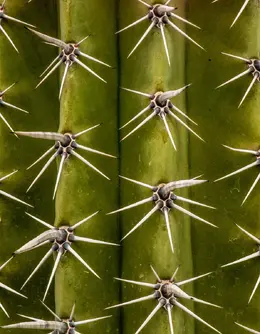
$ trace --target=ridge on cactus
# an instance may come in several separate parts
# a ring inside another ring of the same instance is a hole
[[[80,149],[101,155],[113,158],[117,158],[114,156],[82,145],[81,145],[76,142],[76,139],[87,132],[101,125],[99,124],[92,127],[82,131],[76,134],[68,133],[60,134],[62,133],[46,132],[29,132],[15,131],[14,134],[27,137],[44,139],[56,141],[55,145],[50,148],[33,163],[26,169],[30,169],[32,167],[48,155],[55,149],[55,152],[49,159],[43,167],[39,173],[33,181],[27,190],[27,193],[44,172],[55,159],[57,156],[61,156],[61,159],[58,171],[53,196],[54,200],[59,183],[65,161],[72,155],[94,170],[105,178],[110,180],[107,176],[79,154],[74,150]]]
[[[57,228],[26,212],[26,214],[38,222],[49,228],[47,231],[42,233],[38,236],[28,242],[20,248],[13,253],[13,256],[29,251],[46,244],[51,243],[52,245],[51,247],[33,271],[23,285],[21,289],[25,286],[32,277],[45,262],[53,253],[57,253],[57,255],[51,275],[44,295],[43,300],[44,301],[46,297],[52,281],[54,277],[55,273],[63,255],[68,251],[70,253],[78,260],[93,274],[100,279],[98,275],[81,257],[72,247],[72,243],[76,241],[81,242],[91,243],[104,245],[121,246],[117,244],[103,241],[89,238],[82,237],[74,235],[75,229],[96,215],[100,211],[98,211],[85,218],[72,226],[62,226]]]
[[[27,297],[13,289],[6,285],[0,282],[0,288],[2,288],[17,295],[27,299]],[[0,307],[6,315],[8,318],[9,316],[9,315],[4,307],[0,301]],[[11,259],[10,259],[4,263],[0,268],[0,271],[8,264]]]
[[[237,224],[235,225],[244,233],[248,236],[254,241],[256,242],[258,247],[258,251],[252,254],[241,258],[237,260],[221,266],[223,267],[221,268],[225,267],[240,263],[254,258],[260,257],[260,239],[259,239],[253,235]],[[248,303],[250,303],[260,283],[260,273],[259,276],[252,292],[249,299]]]
[[[211,274],[211,272],[195,277],[179,282],[175,282],[175,277],[180,267],[178,267],[171,278],[162,280],[152,266],[150,266],[157,280],[156,284],[123,279],[119,278],[114,279],[124,282],[138,285],[151,288],[155,290],[153,294],[133,300],[119,304],[108,307],[105,309],[110,309],[148,300],[156,299],[158,302],[158,304],[153,310],[135,333],[136,334],[140,333],[143,329],[157,312],[162,308],[163,308],[167,311],[170,330],[170,334],[174,334],[172,319],[172,310],[174,306],[179,308],[193,317],[218,333],[221,333],[178,301],[179,298],[182,298],[194,301],[200,303],[218,308],[222,308],[222,307],[208,302],[194,297],[189,295],[183,291],[180,287],[181,286]]]
[[[171,233],[168,212],[169,214],[170,209],[175,209],[184,213],[191,217],[211,226],[216,228],[217,226],[205,220],[194,214],[182,207],[176,204],[176,201],[181,201],[200,206],[212,209],[216,208],[179,196],[175,195],[172,190],[197,185],[207,182],[207,180],[194,180],[196,179],[175,181],[164,184],[160,184],[156,186],[152,186],[139,181],[120,176],[122,178],[129,181],[150,189],[153,193],[153,195],[147,198],[122,208],[109,213],[107,214],[112,214],[117,213],[146,203],[153,202],[155,206],[121,239],[122,241],[138,228],[151,216],[157,211],[161,211],[164,215],[166,225],[172,253],[174,250]]]
[[[22,317],[33,321],[28,322],[24,322],[2,326],[0,328],[9,329],[33,329],[52,330],[51,334],[81,334],[76,331],[76,327],[80,325],[87,324],[93,322],[99,321],[111,317],[111,315],[90,319],[78,321],[73,320],[75,308],[75,303],[73,306],[70,314],[69,319],[62,319],[56,314],[42,301],[41,302],[45,308],[55,317],[55,321],[47,321],[40,319],[35,318],[20,314],[17,314]]]

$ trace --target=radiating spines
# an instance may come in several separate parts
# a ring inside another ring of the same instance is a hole
[[[76,327],[81,325],[106,319],[111,317],[111,315],[95,318],[78,321],[74,321],[74,317],[75,303],[73,306],[68,319],[62,319],[56,314],[42,301],[43,306],[51,313],[51,315],[55,317],[55,320],[44,320],[24,315],[18,314],[20,316],[31,321],[17,323],[4,326],[1,326],[1,328],[8,329],[18,329],[49,330],[53,334],[77,334]]]
[[[34,207],[32,205],[19,199],[16,197],[2,190],[0,190],[0,195],[1,195],[10,199],[17,202],[30,207]],[[17,170],[16,170],[12,172],[11,173],[0,178],[0,186],[2,182],[3,181],[11,176],[17,172]]]
[[[260,334],[260,331],[257,331],[248,327],[245,326],[239,323],[235,322],[235,324],[244,329],[248,332],[256,334]]]
[[[106,81],[90,68],[85,64],[79,60],[79,57],[83,57],[100,64],[108,67],[112,67],[111,66],[98,59],[91,56],[87,54],[82,52],[79,48],[80,44],[86,40],[88,36],[84,38],[80,41],[75,43],[66,43],[63,41],[52,37],[29,28],[29,30],[40,38],[45,41],[46,44],[54,46],[59,47],[61,50],[59,54],[44,71],[41,75],[43,78],[36,87],[36,88],[40,86],[63,62],[65,66],[62,78],[59,94],[59,98],[61,98],[62,93],[67,76],[69,68],[75,63],[76,63],[90,73],[96,77],[100,80],[106,83]]]
[[[258,248],[259,249],[255,252],[251,254],[234,261],[226,264],[221,266],[224,267],[232,266],[232,265],[241,263],[255,258],[259,258],[260,260],[260,238],[258,238],[251,233],[246,230],[237,224],[235,225],[245,234],[255,242]],[[260,284],[260,275],[259,275],[249,299],[248,303],[250,303],[257,289]]]
[[[178,123],[185,127],[190,132],[201,140],[204,141],[201,137],[182,120],[177,114],[181,115],[194,124],[197,125],[193,120],[189,118],[186,114],[173,104],[170,99],[178,95],[188,88],[190,84],[175,90],[167,91],[163,92],[159,91],[153,94],[149,94],[125,88],[122,89],[150,98],[149,104],[119,129],[121,129],[125,127],[147,112],[149,111],[148,116],[141,122],[131,131],[120,140],[122,141],[134,133],[144,125],[151,119],[157,116],[162,120],[166,131],[174,149],[176,150],[176,145],[170,131],[167,119],[171,116]]]
[[[96,215],[99,211],[94,213],[71,226],[62,226],[57,228],[28,213],[27,214],[36,221],[40,223],[48,228],[48,230],[42,233],[28,242],[13,253],[13,256],[26,252],[50,243],[51,244],[50,248],[38,264],[24,283],[21,288],[22,289],[42,266],[53,253],[57,254],[51,274],[48,283],[47,287],[44,294],[43,301],[44,301],[46,297],[54,277],[59,264],[63,255],[67,252],[71,253],[75,258],[79,261],[93,274],[98,278],[100,278],[96,272],[89,266],[87,262],[83,260],[79,254],[72,248],[73,242],[82,242],[102,245],[119,246],[118,244],[89,238],[76,236],[74,233],[76,228],[89,220]]]
[[[14,49],[19,53],[19,52],[17,48],[12,40],[3,27],[3,25],[2,25],[5,20],[13,21],[13,22],[21,24],[28,27],[34,27],[35,29],[35,26],[28,23],[20,20],[11,16],[7,15],[6,12],[5,6],[6,0],[1,3],[0,5],[0,30],[5,36]]]
[[[239,60],[241,60],[246,63],[245,64],[247,68],[246,70],[240,73],[217,87],[215,88],[219,88],[228,84],[240,78],[249,74],[253,76],[253,78],[250,83],[239,104],[238,109],[242,104],[248,95],[252,88],[255,83],[260,81],[260,60],[258,59],[253,58],[249,59],[234,55],[227,53],[221,52],[225,55]]]
[[[77,143],[77,138],[100,125],[99,124],[75,134],[71,133],[42,132],[33,132],[15,131],[14,133],[19,136],[25,136],[33,138],[45,139],[50,140],[55,140],[55,144],[46,151],[34,162],[26,169],[29,169],[48,156],[52,153],[52,154],[42,168],[36,177],[27,189],[27,193],[55,159],[59,156],[62,157],[60,161],[56,180],[53,195],[53,200],[56,194],[66,160],[72,155],[74,156],[85,164],[108,180],[110,180],[108,176],[103,173],[86,159],[78,153],[77,154],[76,150],[82,150],[86,151],[100,155],[112,158],[117,158],[114,156],[82,145]]]
[[[178,271],[178,267],[170,279],[161,279],[160,277],[153,267],[151,265],[151,268],[156,278],[156,284],[151,283],[115,278],[120,281],[137,285],[153,289],[153,293],[136,299],[119,304],[107,307],[106,309],[109,309],[129,305],[140,302],[150,300],[156,300],[158,303],[139,328],[135,333],[139,333],[149,322],[154,315],[163,307],[167,312],[170,331],[171,334],[173,333],[173,327],[171,313],[175,305],[179,308],[207,326],[218,333],[221,333],[208,323],[194,313],[179,302],[179,299],[186,299],[201,303],[210,306],[221,308],[220,306],[216,305],[200,299],[191,296],[181,289],[179,286],[209,275],[212,273],[207,273],[199,276],[188,279],[179,283],[174,280],[176,275]]]
[[[169,212],[172,208],[182,212],[195,219],[205,223],[213,227],[217,227],[217,226],[203,219],[184,208],[176,204],[179,200],[185,202],[192,204],[209,208],[214,209],[214,207],[208,206],[202,203],[190,200],[183,197],[176,196],[173,192],[174,189],[192,186],[204,183],[207,180],[201,180],[195,179],[175,181],[163,184],[156,185],[154,186],[135,180],[120,176],[122,178],[142,186],[151,190],[150,196],[146,198],[109,213],[107,214],[112,214],[124,211],[138,206],[149,202],[154,204],[153,208],[126,234],[122,239],[123,240],[131,234],[138,228],[142,225],[157,211],[161,211],[164,216],[165,222],[170,244],[172,252],[174,251],[170,227],[169,216]]]
[[[144,16],[125,27],[115,33],[119,33],[124,31],[144,21],[148,20],[150,24],[141,37],[130,53],[129,52],[128,58],[130,57],[148,35],[153,28],[159,28],[161,33],[163,44],[169,66],[170,64],[170,59],[164,28],[168,25],[181,34],[187,39],[200,48],[204,50],[205,49],[182,30],[169,19],[171,18],[176,19],[180,21],[188,24],[192,26],[200,29],[198,26],[192,23],[178,15],[173,12],[177,10],[177,7],[168,6],[168,1],[164,4],[160,4],[150,5],[142,1],[138,1],[147,7],[148,13]]]
[[[16,110],[26,113],[28,113],[29,112],[21,108],[7,102],[3,99],[5,94],[6,93],[17,83],[14,83],[9,86],[9,87],[5,88],[2,92],[0,89],[0,110],[2,105],[2,107],[5,107],[10,108]],[[2,120],[4,122],[11,132],[15,132],[14,131],[11,126],[7,121],[6,119],[0,111],[0,117]],[[1,23],[1,18],[0,20],[0,25]],[[0,26],[1,28],[1,24]]]
[[[17,295],[24,298],[28,298],[26,296],[13,289],[6,285],[0,282],[0,288],[2,288],[7,291]],[[4,267],[14,258],[12,257],[5,262],[5,263],[0,266],[0,273],[3,268],[4,270]],[[0,303],[0,307],[7,317],[9,317],[9,314],[8,313],[1,302]]]
[[[224,179],[237,174],[241,172],[251,168],[259,165],[260,163],[260,152],[259,150],[241,149],[231,147],[224,145],[223,146],[233,151],[236,151],[242,153],[248,153],[254,156],[256,159],[255,161],[224,176],[215,180],[214,182],[217,182]],[[260,171],[253,183],[242,202],[241,206],[242,205],[243,205],[248,198],[251,193],[255,187],[258,182],[260,178]]]

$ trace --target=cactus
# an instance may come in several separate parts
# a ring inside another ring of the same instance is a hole
[[[212,333],[260,333],[260,278],[259,274],[260,230],[257,211],[259,183],[258,89],[260,75],[259,58],[259,25],[260,13],[256,1],[178,0],[166,1],[120,0],[73,1],[37,0],[29,1],[7,0],[0,6],[0,184],[0,228],[2,232],[0,247],[0,333],[80,333],[175,333],[179,334]]]

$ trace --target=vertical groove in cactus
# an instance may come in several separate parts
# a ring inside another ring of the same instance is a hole
[[[214,90],[217,86],[247,69],[243,61],[231,58],[220,53],[224,52],[246,58],[259,58],[259,10],[255,1],[250,1],[245,10],[233,28],[228,29],[236,13],[238,5],[236,1],[230,2],[227,7],[220,2],[213,4],[190,0],[188,6],[188,19],[192,20],[196,19],[200,24],[204,32],[201,36],[201,41],[207,50],[206,54],[200,54],[190,46],[187,46],[187,79],[194,81],[194,90],[190,90],[187,102],[190,117],[198,116],[198,121],[207,144],[200,148],[194,138],[190,137],[190,165],[195,174],[204,169],[206,177],[213,181],[254,161],[251,154],[234,152],[221,145],[226,145],[241,149],[257,150],[259,146],[259,86],[256,82],[242,105],[238,110],[238,105],[253,78],[251,73],[221,88]],[[192,247],[194,271],[214,270],[226,263],[231,262],[257,251],[257,245],[248,237],[233,223],[237,224],[259,238],[259,215],[257,210],[259,197],[259,183],[254,189],[245,203],[241,206],[242,201],[260,171],[256,166],[229,178],[211,184],[206,189],[198,188],[192,188],[192,199],[203,196],[218,209],[209,213],[209,219],[220,227],[218,231],[203,229],[199,230],[192,226]],[[207,285],[200,285],[199,282],[194,283],[194,292],[201,297],[211,295],[213,301],[225,307],[223,312],[212,312],[201,305],[195,305],[196,312],[203,312],[211,324],[218,324],[218,329],[224,332],[245,333],[245,330],[235,325],[234,320],[258,331],[260,327],[259,316],[260,289],[258,289],[249,305],[248,301],[259,275],[259,260],[258,258],[218,270]],[[200,333],[209,333],[206,327],[196,323],[196,331]],[[209,24],[209,22],[216,22],[216,18],[222,24]],[[202,5],[204,10],[199,10]]]

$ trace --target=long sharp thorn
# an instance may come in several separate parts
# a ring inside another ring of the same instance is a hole
[[[9,177],[19,171],[17,170],[14,171],[7,175],[1,178],[0,177],[0,182],[4,181],[5,179],[9,178]]]
[[[153,28],[155,26],[155,22],[153,21],[142,36],[133,49],[129,54],[127,58],[129,58],[138,47],[149,33]]]
[[[177,286],[181,286],[194,281],[207,276],[213,273],[211,272],[210,272],[203,274],[189,279],[179,282],[175,283]]]
[[[89,54],[82,53],[84,52],[79,51],[79,55],[91,60],[98,63],[108,67],[111,68],[111,66],[99,60],[98,59],[88,55]]]
[[[260,274],[259,276],[253,290],[251,295],[250,296],[248,303],[248,305],[251,301],[260,283]]]
[[[83,43],[83,42],[89,38],[89,35],[86,36],[80,40],[80,41],[76,43],[76,46],[78,46]]]
[[[21,291],[29,281],[38,270],[50,256],[53,252],[52,247],[45,255],[38,264],[27,279],[24,283],[20,289]]]
[[[143,4],[149,8],[151,8],[151,5],[150,5],[142,0],[138,0],[139,2]]]
[[[78,158],[80,160],[91,168],[97,172],[105,178],[109,180],[110,180],[107,176],[98,169],[87,160],[77,153],[75,151],[71,151],[71,154]]]
[[[231,54],[223,52],[221,52],[222,54],[230,57],[244,61],[247,63],[249,60],[249,59],[238,56]]]
[[[100,212],[100,210],[97,211],[89,216],[78,222],[69,228],[72,230],[74,230],[81,225],[87,221]]]
[[[6,285],[5,285],[2,283],[0,283],[0,288],[2,288],[17,295],[22,297],[26,299],[28,298],[22,294],[11,288]]]
[[[164,5],[167,6],[171,1],[172,0],[167,0]]]
[[[200,45],[196,42],[189,36],[183,31],[172,22],[171,22],[168,18],[167,23],[171,25],[170,26],[181,34],[193,43],[200,48],[205,51],[205,49]]]
[[[52,67],[52,68],[43,78],[37,85],[35,88],[36,89],[52,74],[62,63],[64,61],[60,60],[59,62],[55,64],[56,65]]]
[[[42,220],[35,216],[34,216],[27,212],[24,213],[36,221],[47,227],[51,229],[54,229],[54,226],[51,225]]]
[[[13,134],[14,133],[15,136],[17,137],[17,136],[14,131],[10,125],[1,113],[0,112],[0,117],[10,130]]]
[[[172,108],[183,116],[191,122],[196,125],[199,125],[194,121],[187,115],[174,105],[172,103]]]
[[[256,334],[260,334],[260,332],[256,331],[252,329],[242,325],[236,322],[234,323],[236,324],[242,328],[248,331],[249,332]]]
[[[185,312],[192,316],[193,317],[207,326],[212,329],[216,332],[220,334],[222,333],[216,329],[208,323],[194,313],[183,305],[181,304],[175,299],[174,302],[174,304]]]
[[[64,85],[67,75],[70,64],[68,60],[65,64],[65,67],[61,83],[59,94],[59,100],[61,97]]]
[[[169,323],[170,331],[171,334],[174,334],[173,324],[172,321],[172,312],[171,314],[172,309],[170,305],[168,303],[167,307],[168,319]]]
[[[27,29],[39,37],[43,40],[49,43],[55,44],[57,46],[63,49],[65,49],[69,46],[66,43],[60,40],[49,36],[45,34],[41,33],[38,31],[27,27]]]
[[[9,107],[13,109],[21,111],[25,113],[29,113],[29,112],[12,104],[8,103],[5,101],[1,101],[1,104],[7,107]]]
[[[1,308],[8,318],[10,318],[10,317],[6,310],[2,304],[1,302],[0,304],[0,308]]]
[[[50,321],[46,321],[40,320],[38,321],[34,321],[18,323],[9,325],[3,326],[0,328],[12,329],[16,328],[25,329],[41,329],[43,330],[56,329],[52,332],[48,334],[56,334],[65,332],[67,328],[67,326],[64,322]]]
[[[158,282],[161,282],[161,280],[158,274],[155,269],[154,269],[152,265],[150,265],[150,267]]]
[[[16,83],[16,82],[12,84],[5,89],[6,90],[0,91],[0,96],[2,96],[13,87]]]
[[[77,58],[75,57],[74,56],[73,60],[82,67],[89,72],[105,83],[108,83],[105,80],[92,70],[86,65]]]
[[[143,224],[149,217],[159,209],[159,205],[158,204],[154,206],[153,209],[148,212],[142,219],[142,220],[133,227],[121,240],[121,241],[128,237],[133,232]]]
[[[61,259],[62,253],[61,249],[59,249],[57,253],[57,256],[55,261],[54,264],[49,280],[47,287],[44,294],[43,301],[45,301],[46,297],[48,292],[53,279],[56,272],[58,266]]]
[[[49,166],[52,163],[59,153],[56,151],[50,158],[43,167],[39,173],[33,181],[29,187],[26,192],[28,192],[40,177]]]
[[[108,242],[103,241],[94,239],[88,238],[77,236],[73,236],[73,241],[80,241],[90,243],[106,245],[115,246],[120,246],[119,244]]]
[[[32,317],[17,313],[18,316],[31,320],[36,321],[44,321],[44,320],[37,318]]]
[[[250,255],[249,255],[237,260],[221,266],[222,268],[236,264],[252,259],[258,257],[260,257],[260,251],[258,251],[254,253]]]
[[[254,166],[257,166],[259,163],[258,159],[257,161],[254,161],[254,162],[239,169],[235,171],[220,178],[215,180],[214,182],[217,182],[224,179],[239,173],[250,168]]]
[[[54,312],[42,301],[41,300],[42,305],[56,318],[54,319],[62,322],[62,319]]]
[[[251,72],[251,69],[247,69],[247,70],[241,73],[227,81],[216,87],[216,89],[217,89],[226,85],[248,74]]]
[[[120,140],[122,141],[124,140],[135,132],[144,125],[157,114],[154,112],[153,112],[147,117],[137,126],[130,132],[124,137]]]
[[[142,330],[152,318],[163,306],[161,303],[158,303],[158,304],[149,315],[143,323],[135,333],[136,334],[140,333]]]
[[[163,211],[165,219],[166,226],[168,234],[169,239],[172,252],[173,253],[174,253],[174,249],[173,244],[171,232],[170,225],[169,221],[168,208],[164,208],[164,211]]]
[[[198,176],[198,177],[188,180],[182,180],[170,182],[168,183],[163,187],[165,191],[165,193],[171,191],[175,189],[179,189],[184,187],[188,187],[198,185],[209,181],[207,180],[195,180],[200,177],[202,176]]]
[[[216,209],[216,208],[202,203],[195,201],[179,196],[174,195],[176,196],[176,200],[180,200],[191,204],[197,205],[203,207],[209,208],[212,209]]]
[[[7,260],[0,268],[0,272],[13,258],[13,256]]]
[[[162,37],[165,50],[165,51],[167,58],[169,66],[170,66],[170,60],[168,48],[166,39],[164,29],[163,23],[161,23],[160,26],[161,33]]]
[[[145,93],[138,91],[122,87],[119,87],[122,89],[126,91],[127,91],[140,95],[150,98],[152,98],[152,96],[154,95]]]
[[[106,319],[112,317],[111,315],[107,315],[109,316],[105,316],[91,319],[84,320],[75,322],[73,323],[77,326],[78,325],[85,324],[101,320]]]
[[[20,20],[8,15],[4,14],[3,13],[3,18],[13,21],[17,23],[23,24],[24,25],[28,27],[36,28],[35,26]]]
[[[237,224],[235,225],[248,236],[258,244],[260,245],[260,239],[259,239],[253,235]],[[1,271],[1,267],[0,269]]]
[[[72,320],[74,317],[76,303],[74,303],[70,314],[70,318],[68,319]]]
[[[251,0],[245,0],[245,1],[238,13],[231,25],[230,28],[233,27],[233,26],[236,22],[242,13],[249,2]]]
[[[175,117],[176,121],[180,123],[185,127],[198,138],[202,141],[205,142],[203,138],[201,137],[193,130],[184,122],[170,110],[168,110],[169,113],[174,119]]]
[[[0,23],[0,29],[8,40],[13,47],[16,51],[18,54],[19,52],[17,48],[12,40],[5,30]]]
[[[230,150],[239,152],[244,153],[249,153],[255,155],[257,154],[257,151],[244,149],[239,149],[235,148],[225,145],[223,145],[224,147],[230,149]]]
[[[148,197],[150,198],[147,198],[132,204],[127,206],[114,211],[108,213],[107,215],[108,215],[124,211],[125,210],[130,209],[137,206],[150,202],[152,202],[153,198],[152,197]]]
[[[116,280],[128,283],[137,285],[151,288],[155,289],[156,285],[156,284],[149,283],[137,281],[130,280],[119,278],[114,277],[116,278],[113,279],[117,279]]]
[[[147,106],[131,119],[121,127],[119,129],[121,130],[122,129],[131,123],[138,118],[144,113],[150,109],[150,106]]]
[[[117,34],[123,31],[128,29],[128,28],[132,27],[145,20],[149,18],[148,17],[146,14],[145,16],[139,19],[127,26],[116,32],[116,34]]]
[[[153,190],[154,188],[154,187],[145,183],[132,179],[125,177],[121,175],[118,176],[121,178],[127,180],[134,183],[150,189]]]
[[[155,299],[155,297],[153,293],[152,295],[150,295],[143,297],[139,298],[126,302],[111,306],[106,308],[106,310],[109,309],[125,306],[148,300]]]
[[[169,128],[168,123],[166,119],[166,117],[163,113],[162,115],[162,117],[166,130],[166,131],[168,135],[168,137],[169,137],[173,147],[174,147],[175,150],[177,150],[176,146],[171,133]]]
[[[61,157],[61,159],[59,167],[56,181],[53,195],[53,200],[54,200],[57,190],[61,176],[61,175],[63,168],[67,153],[63,153]]]
[[[159,97],[157,98],[159,102],[163,104],[163,103],[172,98],[175,97],[180,94],[184,91],[190,86],[192,85],[190,84],[186,85],[185,86],[175,90],[167,91],[164,92],[157,96]]]
[[[170,282],[173,282],[179,270],[180,266],[178,266],[174,272],[170,280]]]
[[[78,133],[73,135],[74,138],[76,138],[82,135],[83,134],[84,134],[89,131],[90,131],[95,128],[99,127],[101,124],[96,124],[98,125],[93,126]]]
[[[238,107],[239,108],[242,104],[250,91],[252,88],[254,84],[258,77],[258,74],[255,74],[250,84],[243,97]]]
[[[40,75],[41,78],[55,63],[60,59],[60,55],[58,55],[48,66]]]
[[[242,206],[245,202],[251,193],[258,182],[260,178],[260,173],[259,173],[252,185],[245,197],[241,205]]]
[[[180,16],[174,13],[170,13],[171,16],[183,22],[185,22],[185,23],[190,25],[198,29],[202,29],[200,27],[187,20]]]
[[[194,297],[190,297],[191,300],[195,302],[196,302],[210,306],[218,308],[222,308],[221,306],[205,301]]]
[[[181,207],[174,203],[172,203],[172,207],[190,216],[195,219],[200,221],[213,227],[218,228],[217,226],[203,219],[189,211]]]
[[[63,142],[66,141],[66,138],[64,134],[53,132],[29,132],[19,131],[15,131],[16,134],[22,136],[33,138],[36,138],[50,140],[55,140]]]
[[[79,144],[77,144],[77,148],[83,149],[83,150],[87,151],[101,155],[113,158],[117,158],[116,156],[109,154],[105,153],[101,151],[90,148]]]
[[[28,170],[38,163],[39,162],[55,149],[54,145],[53,147],[50,148],[41,156],[33,163],[28,167],[27,166],[27,170]]]
[[[32,205],[28,204],[29,203],[23,201],[12,195],[1,190],[0,191],[0,195],[2,195],[11,199],[15,201],[30,207],[34,207]]]
[[[82,259],[78,253],[74,250],[73,249],[70,245],[67,244],[67,248],[66,249],[77,259],[93,274],[98,278],[101,279],[95,271]]]

